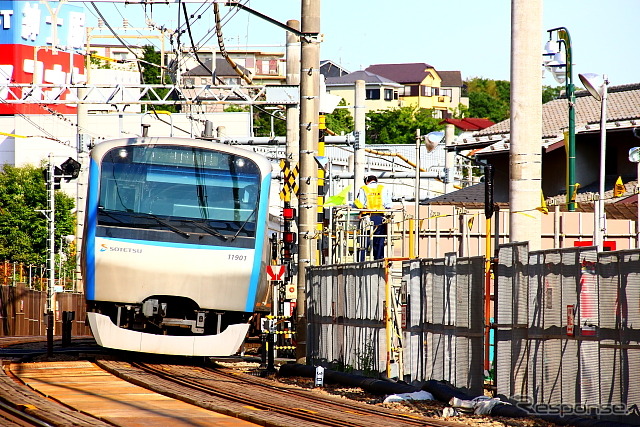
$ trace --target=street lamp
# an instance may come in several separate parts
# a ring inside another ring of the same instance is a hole
[[[603,250],[603,239],[606,228],[606,221],[604,207],[605,166],[606,144],[606,110],[607,88],[609,82],[606,75],[602,75],[587,73],[585,74],[579,74],[579,78],[591,95],[601,102],[600,141],[599,197],[596,204],[597,208],[594,213],[594,243],[597,247],[599,252]]]
[[[576,207],[575,199],[577,188],[575,181],[575,161],[576,157],[575,146],[575,112],[574,108],[575,100],[573,78],[572,57],[570,36],[568,30],[564,27],[558,27],[546,31],[549,33],[549,40],[546,44],[543,54],[543,66],[550,71],[556,81],[561,84],[565,83],[566,96],[569,104],[568,142],[567,153],[568,160],[567,165],[567,193],[566,197],[567,209],[571,212],[575,211]],[[564,46],[564,52],[562,51],[561,46]],[[555,33],[556,39],[552,40]]]

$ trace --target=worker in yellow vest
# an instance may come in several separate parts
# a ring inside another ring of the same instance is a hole
[[[377,260],[384,258],[384,251],[387,232],[387,225],[384,219],[384,210],[392,208],[392,202],[390,194],[384,185],[378,183],[377,176],[370,175],[365,177],[364,181],[365,185],[361,187],[354,202],[355,207],[368,210],[362,212],[362,216],[367,217],[372,222],[374,227],[372,248],[373,258]],[[362,249],[358,256],[359,261],[365,261],[366,249]],[[367,237],[365,248],[370,244],[369,239]]]

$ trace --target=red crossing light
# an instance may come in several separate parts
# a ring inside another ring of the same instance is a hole
[[[291,208],[288,207],[284,208],[283,207],[282,214],[284,219],[287,220],[294,220],[295,218],[296,211],[295,208]]]
[[[295,232],[287,231],[283,233],[283,242],[287,244],[295,244],[297,239],[296,234]]]

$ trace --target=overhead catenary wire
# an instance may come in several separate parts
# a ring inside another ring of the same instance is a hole
[[[252,79],[247,76],[230,57],[225,47],[223,37],[221,24],[219,14],[219,7],[217,3],[214,3],[214,12],[216,24],[216,32],[218,41],[218,45],[220,49],[222,55],[232,68],[247,84],[252,85]]]

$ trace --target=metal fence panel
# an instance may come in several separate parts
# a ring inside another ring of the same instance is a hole
[[[499,264],[496,274],[497,321],[496,344],[498,351],[496,361],[496,386],[499,393],[515,399],[523,391],[530,403],[553,405],[578,411],[586,405],[606,411],[592,410],[592,413],[609,420],[639,423],[638,406],[640,399],[640,287],[640,250],[596,254],[595,248],[570,248],[531,252],[528,256],[528,283],[523,282],[522,254],[527,248],[516,244],[499,247]],[[521,315],[523,308],[521,296],[528,284],[526,328],[523,328]],[[619,410],[625,406],[635,412],[624,417],[606,412],[615,407]],[[527,372],[526,376],[521,373],[524,367]]]
[[[307,318],[308,322],[307,341],[307,355],[312,362],[318,364],[332,364],[335,368],[377,373],[384,370],[386,366],[386,355],[383,312],[385,289],[384,274],[378,261],[361,264],[349,264],[313,267],[309,269],[307,288]]]

